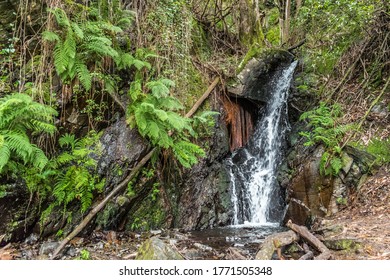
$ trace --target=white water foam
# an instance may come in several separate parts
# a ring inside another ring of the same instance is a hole
[[[247,158],[238,166],[232,167],[233,163],[231,159],[229,163],[231,174],[231,190],[234,215],[233,220],[233,225],[247,227],[271,226],[279,223],[270,223],[269,218],[271,195],[276,185],[276,173],[281,160],[282,143],[288,124],[286,120],[287,112],[287,101],[290,84],[297,62],[293,62],[288,68],[282,71],[279,79],[275,82],[274,91],[268,103],[263,117],[258,123],[251,142],[254,146],[255,154],[250,153],[246,148],[243,154]],[[244,180],[240,198],[243,202],[239,201],[238,189],[235,180],[238,177]],[[246,213],[239,213],[243,211]]]

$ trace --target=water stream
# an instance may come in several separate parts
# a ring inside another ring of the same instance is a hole
[[[227,160],[231,176],[231,188],[233,208],[234,212],[233,225],[237,226],[241,225],[257,227],[261,226],[278,224],[282,218],[284,208],[277,182],[277,170],[280,164],[283,154],[283,149],[285,138],[285,133],[288,129],[287,102],[290,84],[297,62],[293,62],[290,66],[280,71],[273,80],[273,91],[263,113],[256,126],[254,134],[247,145],[233,153],[232,157]]]

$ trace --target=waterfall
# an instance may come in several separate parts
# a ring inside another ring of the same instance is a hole
[[[277,180],[277,171],[283,155],[283,146],[285,138],[285,133],[288,129],[287,105],[288,93],[291,81],[297,62],[293,62],[290,66],[283,70],[274,79],[270,98],[256,126],[254,133],[246,146],[234,152],[231,158],[227,160],[227,165],[230,170],[231,180],[231,189],[233,209],[234,214],[233,221],[234,225],[244,224],[263,225],[280,222],[283,214],[283,205]]]

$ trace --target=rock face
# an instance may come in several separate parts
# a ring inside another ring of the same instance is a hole
[[[313,221],[317,218],[336,213],[347,205],[348,201],[348,196],[351,192],[356,191],[363,182],[369,172],[369,168],[374,162],[375,158],[368,154],[351,147],[346,147],[342,156],[343,168],[337,176],[327,176],[320,174],[320,164],[322,153],[325,151],[321,145],[315,148],[304,148],[301,144],[297,144],[293,149],[287,159],[289,170],[293,173],[290,177],[290,180],[284,180],[284,185],[287,189],[288,196],[287,197],[288,204],[285,221],[290,219],[297,224],[310,226]],[[285,171],[280,172],[285,174]]]
[[[260,59],[252,58],[238,76],[238,83],[229,89],[229,92],[232,96],[266,103],[269,99],[269,94],[274,91],[270,89],[274,86],[272,82],[274,81],[273,77],[277,72],[277,70],[289,64],[293,61],[293,55],[286,51],[280,50],[276,51],[275,50],[268,54],[267,54]]]
[[[184,176],[182,184],[179,188],[178,193],[180,194],[177,205],[178,211],[178,215],[176,216],[174,225],[188,230],[193,229],[203,229],[218,226],[226,225],[230,219],[232,214],[231,211],[232,207],[230,197],[230,182],[229,175],[223,165],[222,162],[229,152],[229,140],[226,126],[221,118],[217,125],[210,149],[208,157],[195,166]]]
[[[162,240],[156,237],[152,237],[144,242],[139,249],[137,255],[136,260],[182,260],[184,259],[177,250],[174,249]]]
[[[101,155],[98,159],[98,174],[106,178],[106,185],[115,185],[122,181],[123,178],[127,175],[125,171],[135,165],[146,153],[148,148],[147,143],[138,133],[135,129],[130,129],[123,117],[106,129],[100,140],[103,147],[103,151]]]
[[[306,224],[312,215],[319,216],[325,216],[333,191],[333,178],[321,176],[319,171],[320,169],[320,162],[322,154],[324,151],[322,147],[319,147],[311,153],[311,155],[296,168],[296,173],[289,183],[289,191],[291,190],[289,197],[290,201],[287,212],[287,218],[291,218],[293,222],[302,225]]]

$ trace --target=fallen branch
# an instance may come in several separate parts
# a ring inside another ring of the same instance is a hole
[[[307,253],[299,258],[299,260],[309,260],[313,259],[314,255],[312,251],[308,251]]]
[[[212,91],[216,86],[219,82],[221,80],[217,77],[202,96],[194,105],[191,109],[185,116],[185,117],[189,118],[197,111],[201,104],[205,101]]]
[[[321,254],[318,256],[313,259],[330,259],[332,258],[332,254],[331,254],[329,249],[316,237],[304,226],[301,226],[294,224],[290,219],[287,223],[287,227],[288,227],[301,236],[311,245],[318,250]]]
[[[94,207],[75,229],[61,242],[51,257],[52,260],[56,258],[57,256],[66,245],[70,241],[80,233],[92,219],[110,200],[112,198],[121,191],[126,188],[128,182],[132,180],[137,174],[140,170],[151,158],[157,149],[153,148],[152,150],[148,152],[146,156],[133,168],[128,176],[107,195],[98,205]],[[189,118],[196,112],[204,100],[206,99],[219,82],[219,78],[216,78],[199,100],[196,102],[192,108],[185,116]],[[201,100],[202,102],[198,102]]]
[[[300,47],[306,42],[306,38],[304,39],[297,44],[288,48],[288,50],[287,48],[288,52],[290,52]]]

